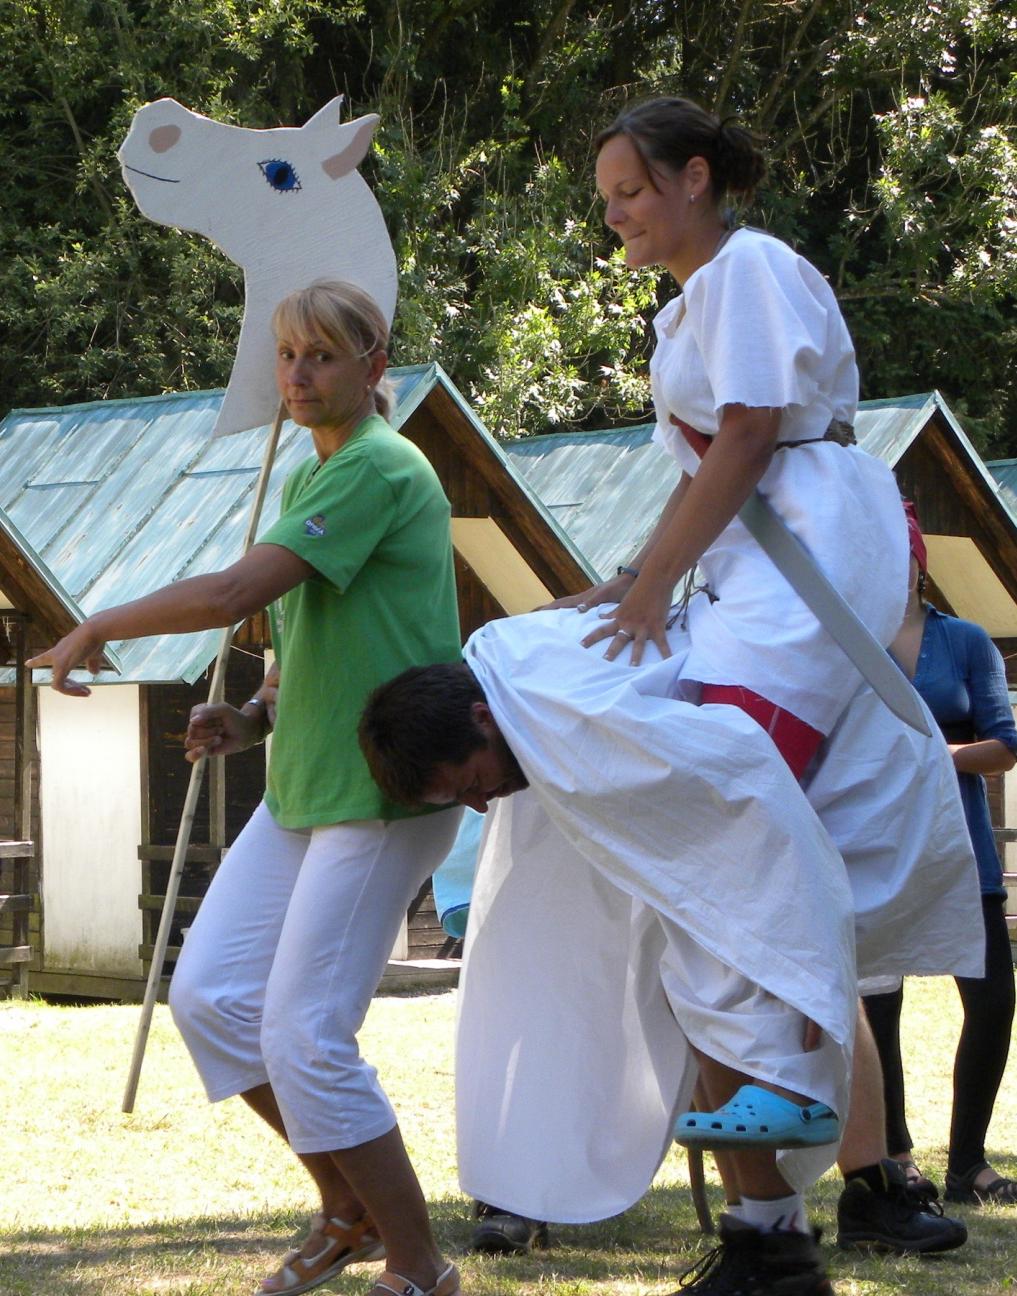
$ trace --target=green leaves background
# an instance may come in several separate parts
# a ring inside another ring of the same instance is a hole
[[[440,360],[497,434],[513,435],[639,419],[647,406],[648,321],[673,284],[623,268],[593,197],[591,139],[624,100],[655,93],[682,93],[739,116],[766,136],[774,175],[748,218],[793,241],[830,276],[844,304],[858,346],[866,397],[941,388],[985,453],[1017,455],[1017,16],[1006,0],[511,0],[0,0],[0,328],[0,405],[6,408],[224,384],[242,312],[242,288],[237,270],[204,241],[155,227],[138,214],[123,187],[114,155],[137,105],[165,94],[211,116],[254,127],[301,123],[336,92],[346,93],[350,114],[379,110],[383,125],[365,169],[393,231],[402,279],[394,358],[400,363]]]

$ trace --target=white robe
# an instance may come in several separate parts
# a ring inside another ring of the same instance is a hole
[[[494,621],[472,636],[465,655],[532,787],[500,803],[490,816],[472,902],[456,1044],[460,1180],[467,1194],[530,1217],[579,1223],[626,1209],[645,1192],[670,1142],[674,1114],[688,1105],[696,1072],[689,1037],[715,1056],[828,1103],[845,1117],[857,996],[854,911],[866,970],[977,973],[982,925],[976,877],[946,745],[907,730],[864,687],[833,735],[807,799],[763,729],[734,707],[696,706],[675,697],[688,640],[674,636],[675,657],[634,669],[578,645],[597,615],[565,611]],[[819,1023],[825,1033],[819,1051],[775,1056],[776,1006],[787,1020],[801,1022],[784,1004]],[[781,1171],[802,1187],[834,1160],[833,1146],[785,1154]]]
[[[831,421],[854,423],[859,382],[852,343],[832,289],[815,267],[777,239],[757,230],[740,229],[684,282],[682,291],[654,319],[657,341],[650,367],[657,426],[653,437],[690,476],[698,472],[701,460],[671,420],[673,414],[703,434],[716,435],[728,403],[781,411],[778,446],[756,488],[807,549],[824,574],[880,643],[889,645],[900,627],[907,595],[908,541],[898,486],[886,464],[857,448],[822,442],[781,449],[783,443],[824,437]],[[692,646],[683,675],[703,683],[740,685],[755,691],[823,733],[829,733],[862,680],[735,515],[699,560],[699,572],[718,599],[695,599],[689,618]]]

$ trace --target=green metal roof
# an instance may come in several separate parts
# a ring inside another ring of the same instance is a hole
[[[653,423],[624,429],[585,433],[557,433],[516,440],[504,444],[508,456],[558,524],[570,537],[600,578],[615,574],[616,567],[639,549],[652,528],[680,475],[676,462],[651,443]]]
[[[76,617],[135,598],[173,580],[222,568],[239,557],[268,429],[211,439],[222,390],[13,411],[0,423],[0,520],[21,539],[36,565]],[[195,681],[216,655],[220,631],[154,637],[114,644],[121,673],[103,671],[95,683]],[[437,364],[391,369],[396,399],[392,423],[399,427],[438,384],[449,393],[529,496],[531,492]],[[283,480],[313,449],[309,431],[285,422],[258,533],[263,533],[278,515]]]
[[[891,467],[895,466],[931,416],[937,412],[946,423],[960,450],[969,462],[974,475],[980,478],[990,494],[997,499],[1001,499],[1001,493],[997,482],[939,391],[917,395],[861,402],[855,425],[860,444],[871,453],[885,460]]]
[[[212,440],[211,432],[223,393],[212,391],[11,412],[0,424],[0,526],[17,539],[49,585],[75,617],[142,595],[172,580],[219,569],[238,558],[267,429]],[[439,366],[431,364],[390,370],[396,396],[393,424],[399,428],[436,386],[441,386],[555,531],[561,544],[592,574],[608,575],[643,543],[679,475],[676,464],[651,443],[653,424],[589,433],[553,433],[498,445]],[[855,425],[861,445],[895,466],[936,409],[944,416],[973,467],[998,497],[1002,492],[937,392],[862,403]],[[96,683],[195,681],[216,654],[219,630],[198,634],[155,637],[112,645],[122,673],[102,672]],[[312,450],[310,433],[286,422],[263,511],[262,532],[276,519],[284,477]],[[1017,461],[1003,461],[1012,470],[1013,500],[1017,500]]]
[[[506,443],[506,453],[602,578],[614,574],[617,565],[641,548],[679,476],[675,462],[651,442],[653,423],[623,429],[584,433],[555,433]],[[976,475],[982,478],[993,495],[1000,497],[1000,489],[938,391],[860,403],[854,427],[860,446],[894,468],[935,411],[943,416]],[[1013,482],[1017,498],[1017,466]]]

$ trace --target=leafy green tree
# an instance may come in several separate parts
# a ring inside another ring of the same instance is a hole
[[[10,335],[0,365],[4,404],[33,404],[222,384],[227,375],[242,306],[238,274],[210,245],[153,227],[135,211],[120,182],[114,153],[138,104],[167,93],[212,116],[259,127],[301,121],[340,90],[355,112],[378,109],[384,123],[366,168],[392,229],[402,276],[395,359],[442,362],[496,432],[507,435],[644,417],[649,316],[675,285],[623,268],[592,197],[592,138],[626,98],[680,92],[748,121],[769,141],[774,175],[749,217],[791,240],[828,273],[843,301],[858,345],[866,396],[940,387],[986,450],[1017,454],[1017,375],[1014,371],[1017,202],[1017,17],[1003,0],[517,0],[285,0],[21,0],[0,10],[0,113],[6,181],[1,217],[0,318]]]

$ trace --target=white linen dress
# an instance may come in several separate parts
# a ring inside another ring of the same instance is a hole
[[[780,241],[756,230],[736,230],[714,258],[689,277],[683,292],[664,307],[655,320],[658,344],[650,365],[657,426],[653,437],[692,476],[700,461],[670,417],[674,415],[707,436],[717,433],[724,404],[782,409],[778,444],[822,438],[831,421],[852,425],[858,400],[858,378],[852,343],[831,288],[815,268]],[[684,672],[689,681],[746,686],[827,734],[861,681],[858,674],[736,517],[702,558],[699,566],[716,601],[698,598],[690,608],[691,651]],[[907,595],[908,548],[905,518],[894,478],[887,466],[858,448],[820,442],[778,450],[757,488],[806,547],[829,579],[883,646],[890,643],[901,624]]]

